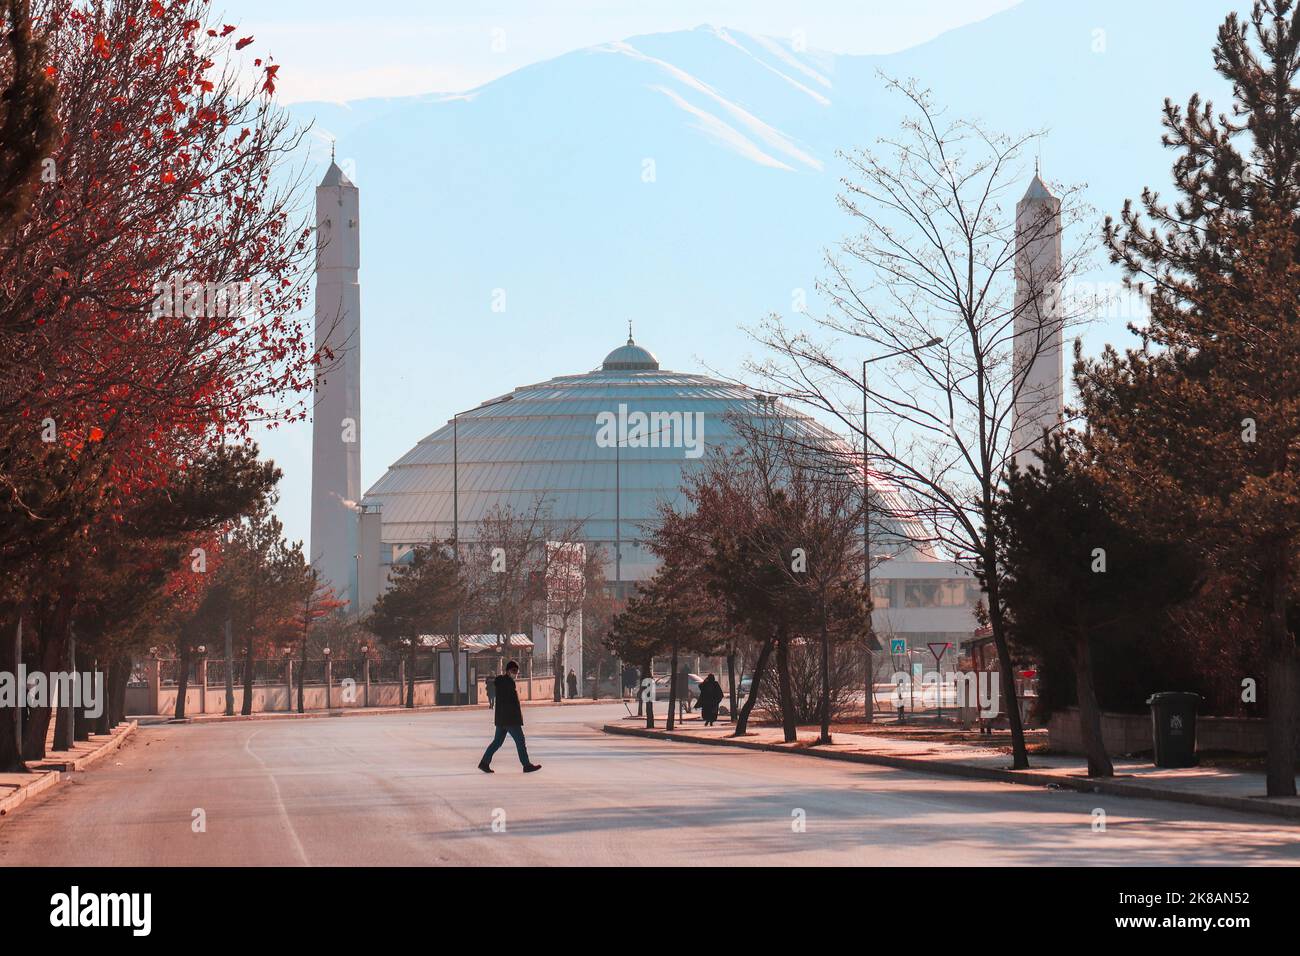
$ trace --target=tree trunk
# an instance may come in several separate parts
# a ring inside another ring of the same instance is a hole
[[[641,680],[637,689],[638,701],[644,703],[645,725],[647,729],[653,729],[655,725],[653,704],[654,700],[653,685],[652,658],[645,660],[641,670]],[[646,681],[650,682],[647,687]]]
[[[1271,576],[1271,596],[1266,635],[1268,651],[1266,670],[1268,715],[1266,729],[1266,791],[1268,796],[1295,796],[1297,792],[1295,782],[1297,746],[1297,703],[1300,699],[1300,678],[1295,641],[1288,629],[1286,619],[1286,606],[1290,582],[1286,571],[1287,557],[1285,553],[1274,560],[1274,572]]]
[[[20,719],[21,707],[0,706],[0,772],[27,772],[23,757],[23,745]],[[0,621],[0,673],[7,673],[17,678],[21,656],[19,623],[20,609],[10,605],[3,608],[3,617]],[[20,697],[25,694],[26,687],[15,685],[15,691]]]
[[[676,643],[671,646],[669,676],[669,693],[666,729],[671,733],[675,727],[677,696],[677,679],[678,647]]]
[[[594,665],[594,674],[592,682],[592,690],[591,697],[593,701],[598,699],[599,690],[600,668],[600,662],[598,658]]]
[[[30,708],[23,723],[23,752],[25,759],[34,760],[42,760],[46,755],[46,742],[48,738],[49,725],[53,710],[49,705]]]
[[[406,707],[414,709],[414,696],[416,673],[416,663],[417,659],[415,643],[414,637],[411,642],[409,655],[407,687]]]
[[[180,672],[177,684],[177,692],[174,713],[174,719],[179,720],[184,719],[186,715],[186,702],[190,664],[190,652],[188,639],[183,637],[179,643],[179,668]]]
[[[735,671],[736,659],[735,644],[728,645],[726,658],[729,690],[729,714],[730,718],[733,723],[737,720],[738,703],[736,677]]]
[[[556,651],[552,659],[552,668],[554,677],[553,698],[553,702],[561,702],[563,698],[564,686],[563,662],[562,649],[563,643],[561,640],[561,649]]]
[[[749,718],[757,699],[760,686],[773,645],[773,641],[769,639],[763,642],[760,652],[754,667],[749,693],[743,706],[739,712],[733,736],[739,737],[745,735]]]
[[[865,720],[868,724],[874,722],[875,699],[874,694],[874,655],[869,645],[865,652],[865,676],[864,680],[865,694]]]
[[[777,637],[777,659],[778,685],[784,741],[789,744],[797,741],[797,727],[789,669],[789,636],[782,634]]]
[[[75,716],[71,700],[60,700],[57,713],[53,748],[57,751],[67,751],[73,749]],[[69,621],[66,633],[63,670],[70,675],[76,673],[76,638]]]
[[[639,678],[634,692],[637,703],[637,717],[643,716],[644,704],[642,693],[643,683],[646,678],[645,671],[639,669]]]
[[[252,712],[254,677],[254,641],[251,629],[246,635],[244,647],[243,686],[243,699],[240,711],[241,715],[249,716]]]
[[[1086,631],[1081,627],[1076,630],[1075,653],[1076,692],[1079,706],[1081,735],[1088,764],[1088,776],[1093,777],[1112,777],[1114,773],[1113,765],[1106,751],[1101,725],[1101,713],[1096,696],[1092,665],[1090,642]]]
[[[60,611],[68,606],[66,602],[60,602],[53,615],[46,618],[47,627],[42,635],[40,665],[41,669],[49,678],[59,671],[66,651],[66,640],[67,614]],[[24,734],[23,753],[26,760],[40,760],[46,756],[49,725],[54,712],[54,700],[47,699],[44,705],[30,709],[23,725]],[[52,680],[48,692],[53,694],[54,688]]]
[[[110,730],[122,723],[125,719],[126,690],[129,683],[132,667],[131,657],[123,655],[115,659],[110,675],[108,699],[109,726]]]
[[[89,741],[93,728],[93,720],[89,715],[89,708],[83,705],[91,691],[86,682],[94,680],[94,674],[99,670],[98,657],[92,654],[87,661],[88,666],[84,668],[78,668],[81,678],[80,693],[81,699],[75,708],[74,731],[73,735],[75,741]]]
[[[1013,752],[1013,769],[1027,769],[1029,765],[1016,688],[1014,667],[1005,633],[1005,627],[996,572],[990,569],[986,575],[989,619],[998,656],[1005,704],[1011,732]],[[993,563],[985,562],[985,568],[993,568]]]
[[[830,698],[829,649],[829,638],[825,603],[823,597],[820,625],[821,677],[821,725],[818,743],[827,745],[832,742],[830,732]]]
[[[102,713],[98,723],[99,731],[106,734],[113,730],[121,720],[117,703],[120,695],[124,700],[124,688],[129,675],[129,660],[119,655],[112,658],[105,672],[105,683],[102,704]]]

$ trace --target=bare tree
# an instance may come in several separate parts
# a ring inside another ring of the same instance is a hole
[[[1060,362],[1058,342],[1079,314],[1061,293],[1087,260],[1088,244],[1063,254],[1050,276],[1038,271],[1025,283],[1023,250],[1058,241],[1062,233],[1087,215],[1076,188],[1057,192],[1060,214],[1016,218],[1005,204],[1023,189],[1025,152],[1038,133],[1015,138],[989,133],[970,120],[948,120],[916,84],[890,81],[889,87],[907,98],[915,112],[895,138],[881,140],[879,154],[865,149],[842,155],[852,169],[839,203],[858,225],[858,233],[826,257],[831,276],[818,287],[830,300],[830,313],[814,320],[822,342],[773,315],[751,334],[774,354],[751,367],[781,393],[832,416],[861,439],[871,462],[870,476],[895,492],[872,501],[873,517],[902,524],[918,547],[941,549],[980,574],[1006,691],[1016,769],[1028,766],[1004,620],[993,526],[996,491],[1017,451],[1011,415],[1030,395],[1030,373],[1041,360]],[[895,352],[874,366],[872,387],[864,386],[863,361]],[[852,343],[844,358],[840,337]]]
[[[547,634],[551,665],[554,678],[553,698],[556,703],[563,699],[564,675],[567,642],[574,628],[582,626],[582,612],[585,601],[587,564],[584,544],[576,540],[576,535],[570,535],[561,540],[547,540],[546,545],[546,557],[543,575],[545,590],[543,605],[543,620]]]
[[[553,531],[548,502],[539,494],[525,512],[516,510],[508,505],[499,504],[490,509],[477,524],[471,540],[462,543],[462,559],[467,588],[467,613],[477,629],[497,634],[498,667],[508,653],[508,637],[519,629],[527,628],[530,617],[539,600],[544,598],[545,543]]]

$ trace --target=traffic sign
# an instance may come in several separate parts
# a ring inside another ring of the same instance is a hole
[[[906,640],[901,638],[890,638],[890,651],[892,655],[905,655],[907,652]]]
[[[933,642],[928,644],[929,649],[937,664],[940,661],[946,652],[952,645],[946,642]]]

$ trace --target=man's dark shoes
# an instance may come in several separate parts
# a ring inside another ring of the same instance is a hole
[[[480,762],[478,765],[478,769],[485,773],[495,773],[485,762]]]
[[[523,769],[523,773],[529,773],[537,771],[541,769],[541,765],[537,764],[527,764]]]

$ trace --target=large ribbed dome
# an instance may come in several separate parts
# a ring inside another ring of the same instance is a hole
[[[613,579],[616,497],[622,543],[622,579],[642,580],[652,574],[656,561],[641,545],[642,526],[654,517],[659,501],[679,501],[683,469],[700,467],[708,450],[740,444],[731,416],[754,420],[760,415],[781,417],[784,425],[833,444],[841,440],[811,418],[784,405],[763,403],[754,390],[701,375],[661,370],[655,356],[629,339],[628,343],[613,350],[597,370],[520,387],[459,416],[458,443],[461,537],[471,539],[477,523],[498,504],[526,513],[541,494],[557,520],[582,522],[587,541],[603,546],[610,557],[609,576]],[[368,507],[380,506],[384,552],[395,556],[408,546],[450,537],[453,525],[453,425],[449,421],[397,460],[363,498]],[[686,422],[686,442],[655,442],[659,447],[636,447],[630,439],[615,447],[602,423],[636,421],[639,413],[656,421]],[[692,442],[691,422],[701,426],[701,442]]]

